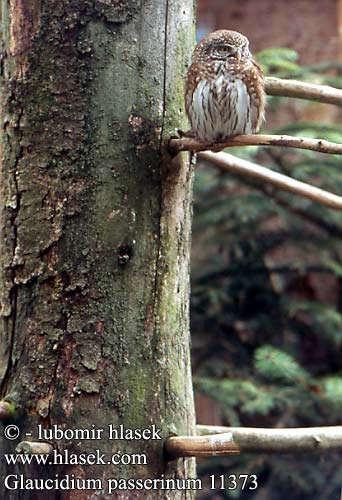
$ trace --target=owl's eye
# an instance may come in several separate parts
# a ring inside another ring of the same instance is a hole
[[[216,50],[217,50],[218,53],[225,54],[229,53],[230,49],[230,47],[226,45],[221,45],[223,46],[218,46]]]
[[[210,52],[211,57],[218,59],[226,59],[229,55],[231,51],[231,47],[228,45],[218,45],[214,47],[213,47]]]

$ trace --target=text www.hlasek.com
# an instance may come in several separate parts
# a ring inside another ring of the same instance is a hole
[[[163,473],[159,478],[128,478],[122,477],[116,478],[100,477],[96,478],[78,477],[74,474],[54,474],[54,477],[27,477],[25,473],[21,474],[11,473],[2,478],[5,489],[11,490],[106,490],[109,494],[117,490],[203,490],[203,484],[201,478],[173,477],[165,477]],[[114,454],[104,454],[98,449],[85,453],[77,454],[66,449],[58,451],[56,447],[49,445],[49,453],[12,453],[4,454],[4,461],[9,467],[18,464],[29,466],[62,466],[67,465],[92,466],[96,465],[111,466],[129,465],[142,466],[148,466],[148,456],[144,454],[133,454],[118,452]],[[121,423],[118,428],[109,423],[108,429],[96,429],[93,423],[90,429],[62,429],[55,425],[48,429],[44,429],[39,423],[37,430],[37,441],[36,445],[42,442],[48,443],[64,440],[68,442],[73,440],[82,441],[98,441],[102,438],[106,438],[110,441],[122,442],[139,441],[144,440],[149,441],[162,440],[162,431],[153,424],[145,429],[133,429],[125,428]],[[210,489],[231,489],[252,490],[258,488],[257,476],[244,474],[226,476],[222,474],[217,478],[214,474],[210,476]],[[12,441],[18,438],[21,430],[13,423],[4,428],[4,437]]]
[[[60,453],[56,450],[53,450],[53,455],[41,454],[5,454],[5,459],[8,465],[14,465],[18,463],[29,465],[33,464],[42,465],[112,465],[110,464],[117,465],[122,464],[126,465],[130,464],[135,465],[147,465],[147,458],[145,454],[132,454],[128,455],[118,453],[111,455],[109,459],[97,449],[96,449],[94,453],[87,453],[77,455],[74,453],[69,453],[67,449]]]

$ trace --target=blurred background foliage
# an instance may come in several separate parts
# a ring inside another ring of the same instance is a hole
[[[248,178],[240,178],[217,171],[213,165],[200,163],[196,168],[193,241],[191,319],[193,345],[193,369],[196,392],[198,423],[238,426],[293,427],[336,425],[341,424],[342,404],[341,356],[342,326],[342,277],[341,254],[342,218],[340,213]],[[205,490],[198,494],[198,499],[251,498],[259,500],[278,499],[338,499],[341,480],[339,457],[330,454],[324,457],[310,456],[261,455],[228,457],[199,462],[199,475],[204,478],[211,474],[258,474],[260,487],[256,490]],[[245,147],[229,149],[230,153],[335,193],[342,194],[341,157],[284,148]],[[255,55],[266,75],[293,78],[341,87],[341,78],[329,63],[303,67],[299,66],[297,53],[293,49],[269,48]],[[289,99],[277,97],[268,97],[267,132],[321,138],[342,143],[341,123],[304,120],[271,128],[278,112]],[[203,406],[212,407],[212,422],[207,411],[203,411]],[[311,106],[309,102],[296,100],[299,107]]]

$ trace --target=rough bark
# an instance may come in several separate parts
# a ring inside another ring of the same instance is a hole
[[[56,425],[70,429],[104,428],[103,440],[51,440],[54,448],[80,454],[98,449],[108,457],[113,453],[146,454],[148,465],[86,465],[33,467],[3,465],[2,475],[19,474],[37,478],[73,475],[84,478],[111,478],[193,477],[194,469],[190,459],[165,463],[162,440],[106,440],[108,426],[131,428],[161,427],[163,439],[170,435],[195,433],[189,353],[188,301],[189,297],[189,255],[192,175],[187,152],[171,162],[164,144],[176,127],[184,127],[183,78],[193,39],[193,4],[186,0],[131,0],[124,2],[106,0],[3,0],[4,51],[2,55],[2,164],[0,174],[0,287],[1,291],[0,362],[1,398],[18,406],[20,435],[16,441],[1,440],[1,453],[13,453],[18,442],[37,438],[37,424],[47,428]],[[116,491],[110,495],[103,491],[8,491],[3,487],[2,499],[61,499],[192,498],[192,491]]]

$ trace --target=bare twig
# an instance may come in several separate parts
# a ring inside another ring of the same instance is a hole
[[[342,106],[342,90],[336,89],[336,88],[324,85],[318,85],[295,80],[290,80],[271,77],[267,77],[265,83],[266,92],[270,95],[291,97],[316,101]]]
[[[182,457],[187,456],[202,457],[215,456],[240,453],[239,447],[233,442],[232,432],[226,432],[214,435],[190,436],[169,437],[165,442],[165,451],[170,458]]]
[[[226,153],[215,153],[207,151],[199,154],[198,157],[202,160],[210,162],[220,169],[225,171],[258,179],[273,185],[279,188],[307,198],[327,207],[337,210],[342,210],[342,197],[336,195],[289,177],[256,164],[236,157]]]
[[[342,155],[342,144],[334,143],[320,139],[313,139],[301,137],[296,137],[285,135],[252,134],[250,135],[240,135],[223,142],[213,144],[203,142],[199,139],[186,137],[180,138],[172,138],[169,142],[169,149],[171,153],[176,154],[181,151],[187,150],[195,152],[211,150],[216,152],[228,147],[241,146],[279,146],[310,150],[330,154],[337,154]]]
[[[199,435],[206,435],[211,434],[222,435],[222,433],[232,432],[233,440],[239,448],[241,452],[274,453],[297,453],[315,451],[342,451],[342,426],[333,426],[298,428],[286,428],[280,429],[236,427],[214,426],[197,425],[197,431]]]

